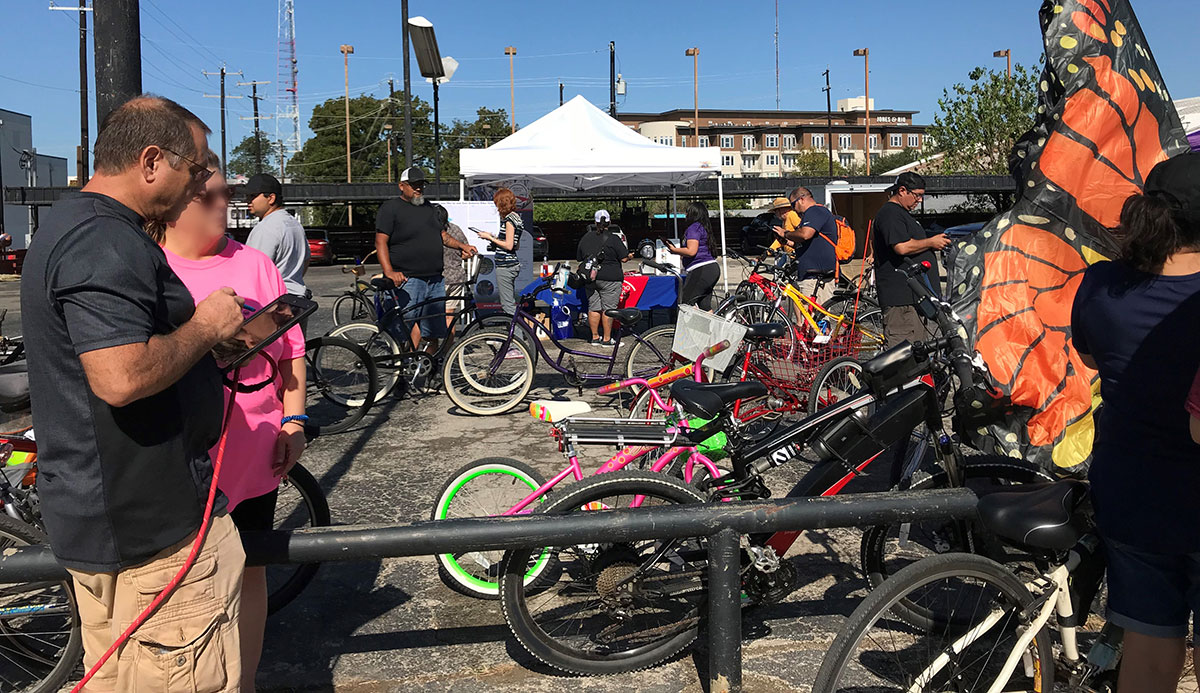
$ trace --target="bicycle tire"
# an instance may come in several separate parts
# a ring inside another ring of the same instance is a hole
[[[814,414],[821,409],[862,388],[862,378],[863,368],[862,363],[852,357],[842,356],[827,362],[818,372],[808,393],[806,408],[809,414]],[[835,379],[845,373],[846,380],[839,381]],[[852,377],[857,374],[857,381]]]
[[[453,514],[450,506],[468,484],[485,476],[499,476],[511,479],[514,491],[511,504],[507,499],[498,503],[496,508],[482,508],[483,516],[496,516],[511,508],[520,500],[546,483],[545,477],[530,466],[515,459],[499,457],[487,457],[466,464],[448,477],[431,512],[430,520],[443,520],[458,517],[481,516],[478,512],[471,514]],[[460,563],[461,557],[450,554],[436,554],[435,558],[440,576],[444,584],[460,594],[486,600],[499,600],[500,579],[497,571],[495,580],[487,580],[474,574]],[[477,562],[486,561],[483,572],[490,573],[493,567],[499,568],[502,552],[471,552]],[[526,585],[533,585],[538,577],[552,566],[545,556],[540,556],[526,575]],[[532,512],[547,501],[550,491],[524,511]]]
[[[996,455],[974,455],[965,458],[960,471],[966,486],[978,492],[988,490],[979,482],[1021,484],[1055,480],[1050,475],[1035,466],[1013,458]],[[912,537],[914,522],[888,525],[877,525],[865,529],[860,545],[860,561],[865,576],[872,587],[877,587],[898,570],[894,565],[889,567],[892,537],[906,536],[905,542]],[[975,549],[972,537],[962,537],[959,522],[929,522],[936,527],[927,534],[937,544],[934,548],[935,555],[950,552],[970,552]],[[897,617],[918,628],[928,628],[933,625],[928,615],[907,604],[897,604],[892,611]],[[908,490],[919,490],[948,488],[950,479],[943,469],[914,481]]]
[[[307,429],[318,435],[331,435],[345,431],[357,424],[365,415],[375,398],[377,375],[374,363],[366,351],[349,340],[331,337],[318,337],[306,341],[306,357],[308,390],[307,413],[309,417]],[[321,357],[334,352],[341,352],[341,361],[331,361],[327,368]],[[341,391],[336,395],[330,394],[334,388],[344,386],[351,389],[349,393]]]
[[[334,301],[332,309],[333,313],[333,323],[335,327],[354,322],[374,322],[376,316],[373,304],[361,294],[356,292],[345,292]]]
[[[443,365],[442,384],[453,403],[468,413],[483,416],[503,414],[518,406],[533,387],[534,363],[528,347],[516,336],[509,340],[507,331],[484,329],[467,338],[458,341],[449,353]],[[506,364],[516,366],[511,372],[504,375],[490,374],[490,361],[501,348],[516,350],[522,365],[511,364],[512,359],[505,358],[501,366]],[[468,354],[469,349],[478,349],[478,360],[475,352]],[[468,398],[477,397],[486,405]],[[482,372],[486,377],[477,377]]]
[[[938,579],[973,578],[991,586],[1016,609],[1029,609],[1035,600],[1025,586],[1013,573],[994,561],[974,554],[955,553],[931,557],[908,566],[871,591],[853,612],[825,655],[813,687],[813,693],[833,693],[840,690],[869,690],[856,680],[850,689],[841,689],[838,684],[858,662],[857,657],[865,651],[863,669],[886,658],[877,656],[871,661],[869,646],[863,644],[864,638],[874,625],[894,611],[896,604],[908,598],[918,589]],[[1035,667],[1036,690],[1053,691],[1054,663],[1048,627],[1044,627],[1035,637],[1034,642],[1038,660]],[[915,684],[908,680],[897,683],[897,688],[891,689],[875,684],[868,689],[873,691],[912,690]],[[928,647],[925,652],[933,656],[943,653]],[[985,684],[974,690],[985,691],[989,687]],[[959,635],[955,630],[946,635]]]
[[[281,512],[287,512],[287,502],[283,503],[283,507],[277,502],[275,523],[273,529],[293,530],[311,527],[325,527],[331,525],[331,515],[326,497],[318,482],[309,471],[299,464],[295,464],[281,484],[280,501],[284,501],[289,494],[284,489],[285,484],[298,493],[306,518],[299,522],[291,521],[291,513],[285,515],[281,523]],[[290,565],[267,565],[268,593],[268,615],[272,615],[294,600],[314,578],[320,567],[320,562]],[[273,578],[280,581],[276,587],[272,587]],[[292,571],[284,578],[284,571]]]
[[[392,393],[401,378],[401,369],[399,359],[392,358],[400,355],[402,351],[401,347],[394,337],[375,323],[358,321],[339,325],[329,332],[327,336],[346,339],[360,346],[370,355],[375,366],[377,378],[376,391],[371,404],[378,403]],[[391,362],[386,365],[380,365],[380,359],[387,359]]]
[[[648,378],[658,373],[666,366],[673,363],[675,359],[672,350],[676,326],[672,324],[651,328],[640,335],[641,340],[634,339],[626,361],[625,374],[627,378],[641,377]]]
[[[64,631],[65,638],[52,638],[43,625],[37,625],[31,638],[12,627],[31,620],[39,624],[43,619],[27,614],[15,614],[8,617],[9,610],[19,608],[16,601],[21,595],[13,593],[17,585],[8,586],[0,603],[6,615],[0,618],[0,646],[6,653],[0,659],[0,683],[6,684],[4,690],[13,690],[25,693],[52,693],[60,690],[65,682],[75,673],[82,657],[82,634],[72,580],[39,582],[36,594],[41,595],[43,589],[60,589],[66,600],[65,604],[55,609],[64,613],[69,629]],[[44,544],[48,542],[46,535],[36,528],[0,513],[0,551],[11,547]],[[31,666],[38,663],[47,664],[50,669],[43,675],[30,671]],[[5,673],[11,665],[19,669],[11,674]],[[55,623],[59,620],[57,614],[49,614]],[[38,678],[29,680],[13,676]],[[42,651],[47,647],[52,651]]]
[[[856,358],[865,361],[882,352],[887,346],[884,328],[883,313],[879,308],[859,313],[855,322],[851,323],[851,329],[858,332],[859,351]]]
[[[674,633],[653,644],[641,644],[630,651],[607,655],[582,652],[557,641],[539,625],[530,613],[523,576],[532,551],[525,549],[506,552],[501,568],[501,605],[504,616],[518,642],[536,658],[557,669],[575,674],[594,675],[626,673],[650,667],[675,655],[690,645],[696,637],[703,608],[703,592],[687,592],[700,597],[700,603],[694,607],[696,624],[682,626]],[[545,513],[581,510],[613,494],[640,495],[674,504],[701,503],[707,500],[699,491],[668,475],[651,472],[623,470],[598,475],[571,485],[565,492],[541,510]],[[595,547],[599,558],[603,558],[609,550],[619,548],[618,543],[601,550],[603,543],[568,548],[586,551],[588,546]],[[571,570],[563,569],[559,573],[570,574]],[[703,539],[699,550],[703,553]]]

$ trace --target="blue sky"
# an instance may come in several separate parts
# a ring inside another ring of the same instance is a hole
[[[741,3],[661,0],[581,2],[575,0],[498,2],[410,0],[410,14],[427,16],[435,25],[441,52],[461,61],[457,74],[441,91],[442,120],[471,117],[478,106],[509,108],[509,75],[504,46],[515,45],[517,123],[527,124],[558,105],[558,81],[565,81],[567,99],[579,93],[603,108],[608,102],[608,41],[616,41],[619,70],[629,86],[620,108],[627,111],[656,111],[692,105],[692,63],[683,50],[700,46],[700,106],[715,108],[775,108],[774,0],[748,0]],[[863,59],[851,56],[854,48],[870,46],[875,107],[918,110],[917,123],[930,123],[943,88],[966,78],[967,71],[980,64],[1002,69],[1005,61],[991,57],[995,49],[1012,48],[1014,62],[1034,64],[1042,51],[1037,20],[1038,0],[911,0],[907,2],[782,0],[779,4],[780,106],[785,109],[824,109],[822,70],[831,68],[834,100],[863,93]],[[175,99],[193,109],[214,128],[213,145],[219,147],[219,101],[202,95],[218,93],[218,78],[201,75],[224,64],[245,76],[229,78],[229,94],[250,94],[249,87],[232,86],[236,80],[270,80],[262,106],[264,115],[275,111],[277,3],[272,0],[185,2],[178,0],[141,0],[143,88]],[[40,151],[73,159],[78,137],[78,38],[76,14],[47,10],[50,0],[0,0],[0,107],[33,115],[35,144]],[[386,95],[388,77],[402,78],[399,0],[297,0],[296,18],[301,121],[307,137],[307,118],[313,104],[343,93],[343,64],[338,45],[348,42],[356,47],[350,63],[351,92]],[[1193,42],[1195,26],[1200,25],[1200,3],[1171,0],[1132,0],[1170,91],[1177,97],[1200,95]],[[229,101],[229,149],[251,131],[251,102],[247,98]],[[432,89],[420,77],[412,60],[413,92],[429,101]],[[262,128],[273,133],[272,120]]]

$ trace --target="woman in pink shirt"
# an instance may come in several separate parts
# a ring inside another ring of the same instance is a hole
[[[297,461],[305,448],[304,431],[306,390],[305,345],[300,327],[294,327],[263,351],[239,370],[239,388],[226,436],[226,449],[218,485],[228,500],[228,508],[239,531],[272,529],[279,482]],[[198,301],[221,287],[229,286],[245,299],[246,309],[257,310],[287,292],[279,271],[265,254],[226,237],[226,212],[230,194],[215,155],[211,154],[207,163],[214,172],[202,194],[191,202],[175,223],[148,230],[162,247],[171,267]],[[251,691],[261,653],[267,610],[267,589],[265,567],[245,567],[239,621],[242,667],[242,690]],[[264,387],[253,387],[274,379]]]

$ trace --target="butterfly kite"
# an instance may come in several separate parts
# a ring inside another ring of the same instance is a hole
[[[1041,80],[1036,126],[1019,140],[1010,157],[1010,169],[1019,188],[1015,207],[993,219],[971,239],[957,244],[950,256],[950,296],[999,388],[1011,399],[1015,411],[1005,422],[973,431],[978,446],[1033,461],[1061,473],[1082,473],[1090,459],[1093,436],[1093,411],[1100,404],[1098,375],[1082,363],[1070,340],[1071,305],[1087,265],[1114,255],[1113,231],[1125,198],[1140,191],[1153,165],[1188,149],[1184,131],[1128,0],[1046,0],[1039,11],[1047,61]]]

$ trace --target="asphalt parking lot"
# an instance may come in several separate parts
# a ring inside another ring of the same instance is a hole
[[[496,603],[473,600],[448,590],[440,581],[431,557],[326,564],[301,596],[269,621],[258,687],[265,691],[344,691],[358,693],[405,690],[471,692],[503,689],[556,692],[631,690],[665,692],[705,690],[706,662],[702,639],[693,650],[647,672],[600,678],[580,678],[557,673],[528,656],[510,635]],[[533,420],[523,409],[505,416],[481,418],[458,413],[444,394],[434,393],[411,399],[391,399],[378,406],[353,430],[314,441],[302,461],[325,489],[335,524],[400,524],[428,518],[435,497],[450,474],[469,461],[488,455],[518,458],[549,474],[566,464],[548,434],[546,424]],[[747,691],[808,691],[825,649],[865,589],[857,571],[859,534],[856,529],[806,533],[788,554],[799,576],[797,590],[783,603],[744,613],[744,666]],[[325,332],[331,325],[329,305],[351,282],[337,267],[313,268],[307,278],[322,308],[310,325],[312,334]],[[17,282],[0,283],[0,308],[10,308],[3,333],[20,334]],[[578,393],[553,372],[540,372],[534,397],[575,397]],[[793,466],[774,470],[768,480],[779,496],[805,471]],[[611,400],[586,390],[584,397],[599,411],[617,412]],[[594,448],[583,461],[595,467],[610,453]],[[871,490],[873,479],[864,479],[848,490]]]

